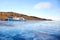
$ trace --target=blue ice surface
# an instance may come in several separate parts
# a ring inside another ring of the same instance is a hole
[[[33,21],[29,20],[31,21],[0,21],[0,40],[60,40],[60,21]]]

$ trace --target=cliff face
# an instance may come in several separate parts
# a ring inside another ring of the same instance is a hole
[[[22,14],[11,12],[0,12],[0,20],[5,20],[7,18],[11,16],[14,17],[22,17],[27,20],[50,20],[48,19],[39,18],[34,16],[29,16]]]

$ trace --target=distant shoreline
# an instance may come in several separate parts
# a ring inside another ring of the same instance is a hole
[[[48,21],[53,21],[50,19],[40,18],[38,17],[25,15],[26,14],[20,14],[22,13],[18,14],[20,13],[10,12],[0,12],[0,20],[3,20],[8,19],[6,18],[13,16],[11,17],[16,17],[21,18],[22,17],[27,20],[37,20]]]

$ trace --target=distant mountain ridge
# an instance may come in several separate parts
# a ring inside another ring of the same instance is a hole
[[[20,17],[18,18],[22,17],[27,20],[46,20],[51,21],[51,19],[39,18],[40,17],[30,16],[24,14],[12,12],[0,12],[0,20],[4,20],[9,17],[11,16],[14,17]]]

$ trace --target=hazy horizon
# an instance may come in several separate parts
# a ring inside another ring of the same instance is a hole
[[[51,19],[56,20],[60,20],[60,2],[59,4],[60,0],[0,0],[0,12],[15,12],[25,14],[31,16],[36,16],[37,17]]]

